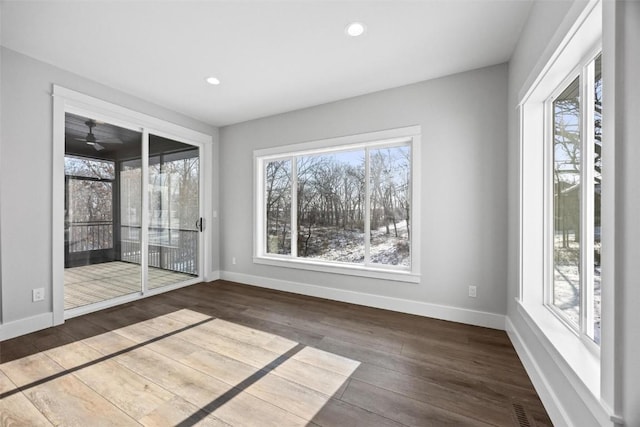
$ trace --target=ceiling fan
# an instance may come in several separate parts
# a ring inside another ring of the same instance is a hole
[[[83,141],[90,145],[94,147],[96,151],[101,151],[106,148],[101,144],[109,144],[113,143],[117,144],[121,144],[124,142],[116,138],[104,140],[97,139],[93,133],[93,129],[97,124],[96,120],[90,119],[84,123],[88,126],[89,130],[88,134],[83,138],[75,138],[76,140]]]

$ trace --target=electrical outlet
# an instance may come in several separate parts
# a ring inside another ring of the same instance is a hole
[[[232,264],[235,265],[236,265],[236,257],[232,257]]]
[[[44,300],[45,291],[44,288],[37,288],[32,290],[32,296],[33,302],[41,301]]]
[[[468,291],[469,297],[471,297],[475,298],[477,296],[476,292],[477,290],[475,285],[470,285]]]

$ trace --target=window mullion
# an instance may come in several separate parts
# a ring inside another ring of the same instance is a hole
[[[258,207],[260,214],[262,227],[257,234],[260,239],[260,255],[265,255],[268,251],[268,221],[267,202],[267,198],[265,194],[266,190],[265,190],[267,183],[267,162],[263,160],[259,160],[259,171],[261,177],[257,188],[260,188],[260,193]]]
[[[594,182],[595,178],[594,173],[594,136],[595,132],[594,125],[594,81],[595,71],[594,62],[590,62],[584,69],[581,100],[582,140],[582,180],[583,184],[581,202],[582,217],[581,226],[582,230],[580,248],[582,265],[581,286],[581,333],[593,337],[594,327],[594,306],[593,302],[594,294],[594,250],[593,246],[594,238],[594,201],[595,187]]]
[[[148,291],[149,259],[149,229],[150,223],[149,202],[150,204],[149,195],[149,133],[148,129],[143,129],[142,138],[141,173],[141,241],[141,280],[142,284],[141,288],[141,292],[144,296]]]
[[[554,225],[554,210],[555,208],[553,172],[554,174],[554,125],[553,102],[550,98],[545,104],[543,110],[544,143],[543,148],[543,166],[544,172],[543,177],[545,190],[543,194],[545,198],[543,208],[544,215],[543,226],[546,231],[543,238],[545,251],[544,268],[543,304],[553,308],[554,282],[554,238],[555,234]]]
[[[371,206],[370,193],[370,150],[367,146],[365,149],[365,187],[364,232],[364,264],[369,266],[371,257],[370,254],[370,245],[371,247],[370,238],[371,234],[370,225],[371,214],[370,210]]]
[[[298,177],[297,158],[292,155],[291,160],[291,210],[290,208],[291,240],[290,244],[291,250],[291,257],[296,258],[298,255],[297,245],[298,235],[297,219],[298,207]]]

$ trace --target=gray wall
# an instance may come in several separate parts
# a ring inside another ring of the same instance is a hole
[[[2,245],[0,244],[0,324],[2,321],[2,313],[3,299],[1,290],[2,288]],[[2,134],[2,104],[0,101],[0,166],[2,163],[2,152],[1,148]],[[2,55],[0,50],[0,96],[1,98],[2,87],[1,83],[2,79]],[[0,175],[0,204],[2,204],[1,193],[2,184],[3,180],[1,172]],[[2,3],[0,3],[0,27],[2,22],[1,18],[2,10]],[[0,243],[2,242],[2,229],[0,226]],[[0,28],[0,48],[2,43],[1,36],[2,32]],[[2,223],[2,219],[1,208],[0,211],[0,224]]]
[[[0,226],[2,233],[0,241],[2,302],[2,322],[6,323],[52,311],[51,219],[52,213],[51,185],[52,171],[52,85],[55,84],[217,137],[217,129],[213,127],[128,95],[2,47],[1,56],[1,101],[2,121],[0,147]],[[44,286],[46,294],[45,301],[36,303],[31,302],[31,289]],[[218,254],[216,250],[213,266],[216,270]]]
[[[631,76],[640,75],[640,3],[635,1],[604,2],[603,25],[603,65],[604,109],[603,120],[605,168],[615,165],[615,173],[605,169],[603,201],[612,201],[612,206],[602,208],[614,214],[615,236],[606,236],[607,229],[603,228],[603,337],[601,354],[602,362],[602,399],[629,426],[640,425],[640,367],[638,356],[640,352],[640,311],[638,307],[640,292],[638,281],[640,274],[640,246],[637,241],[640,234],[640,194],[638,184],[640,180],[640,133],[636,121],[640,114],[640,87]],[[509,65],[509,109],[508,178],[509,184],[508,317],[519,337],[528,347],[528,354],[520,356],[533,361],[546,380],[543,388],[538,390],[549,411],[559,407],[565,412],[566,419],[558,412],[549,413],[558,425],[565,425],[563,419],[576,426],[614,425],[612,420],[598,420],[578,392],[571,379],[565,375],[558,357],[544,349],[540,332],[523,318],[514,299],[518,291],[518,203],[519,199],[518,176],[519,137],[516,110],[519,93],[531,84],[531,73],[537,73],[539,62],[547,60],[587,3],[581,0],[561,2],[535,2]],[[595,413],[606,413],[606,408],[598,408]],[[614,190],[615,196],[604,192]],[[615,260],[610,256],[615,250]],[[615,153],[614,159],[607,157]]]
[[[221,174],[223,182],[221,197],[222,248],[221,270],[345,290],[502,314],[506,313],[507,236],[506,181],[506,136],[507,66],[503,64],[353,98],[311,108],[221,128]],[[421,170],[421,223],[422,279],[418,285],[253,264],[253,218],[252,151],[258,149],[339,136],[362,133],[411,125],[422,125],[422,156],[417,165]],[[478,298],[467,297],[470,284],[478,285]],[[232,265],[231,258],[236,256],[237,264]]]
[[[589,409],[585,405],[559,367],[552,356],[545,351],[543,345],[538,340],[536,333],[519,313],[515,299],[518,292],[518,257],[519,235],[518,231],[519,195],[518,189],[519,139],[518,120],[516,107],[523,88],[529,87],[539,71],[539,62],[547,60],[550,53],[557,47],[552,44],[559,42],[555,34],[568,31],[565,19],[572,6],[572,2],[535,2],[530,11],[530,15],[509,65],[509,139],[508,150],[509,214],[508,289],[508,317],[522,338],[529,345],[533,359],[551,382],[553,391],[559,394],[559,402],[553,402],[553,398],[544,389],[538,388],[538,392],[543,400],[554,422],[561,424],[562,417],[554,403],[558,403],[567,408],[577,427],[595,425]]]
[[[615,202],[614,206],[615,224],[615,273],[613,277],[614,291],[603,295],[603,300],[608,296],[613,298],[611,306],[615,307],[615,315],[605,319],[614,324],[615,334],[611,343],[615,348],[611,362],[615,364],[615,370],[607,371],[615,380],[612,391],[617,397],[614,409],[623,417],[626,426],[640,426],[640,241],[640,166],[640,129],[637,122],[640,117],[640,86],[637,81],[640,71],[640,2],[634,1],[605,2],[604,31],[605,47],[615,48],[603,53],[603,90],[609,90],[613,96],[604,100],[603,122],[604,144],[612,140],[615,147]],[[606,116],[608,105],[615,109],[613,115]],[[607,80],[606,71],[613,73]],[[613,103],[606,104],[609,99]]]
[[[509,137],[508,152],[509,236],[508,265],[509,301],[513,301],[517,294],[518,256],[517,248],[519,244],[518,225],[518,166],[519,150],[518,121],[516,109],[519,93],[525,84],[530,85],[532,78],[537,76],[532,74],[548,47],[552,38],[557,31],[572,5],[572,1],[550,1],[546,2],[534,2],[526,25],[522,32],[515,50],[509,63],[508,104],[508,125]]]

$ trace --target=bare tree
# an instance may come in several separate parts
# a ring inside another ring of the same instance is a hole
[[[562,230],[562,248],[568,248],[570,231],[573,231],[575,242],[580,240],[578,217],[580,185],[581,145],[580,124],[580,107],[578,95],[578,85],[576,79],[554,102],[554,174],[555,200],[554,206],[556,226],[556,230]]]

